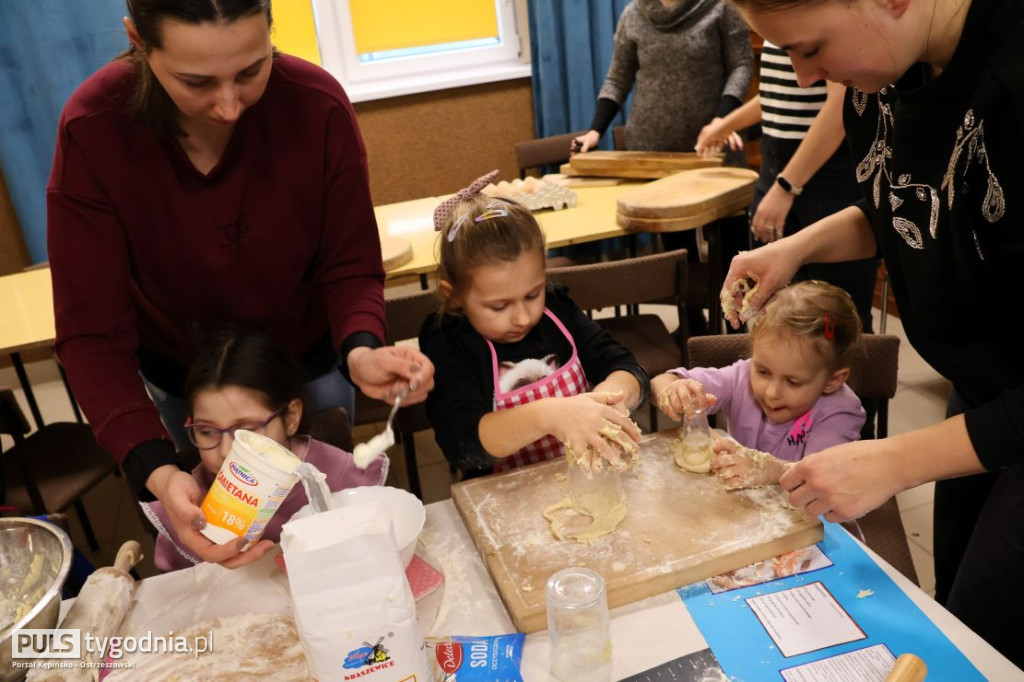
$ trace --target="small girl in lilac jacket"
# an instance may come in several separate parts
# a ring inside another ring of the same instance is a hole
[[[777,483],[788,462],[800,461],[803,457],[835,445],[859,439],[866,415],[859,399],[847,385],[853,353],[857,353],[862,324],[851,298],[844,290],[820,281],[803,281],[780,290],[751,324],[751,356],[724,368],[678,368],[654,378],[651,385],[661,411],[676,421],[698,409],[727,415],[729,439],[720,439],[715,445],[716,456],[711,465],[728,487],[752,487]],[[767,453],[775,457],[755,457],[749,450]]]
[[[198,503],[209,489],[230,449],[237,429],[251,430],[271,438],[325,474],[328,487],[333,491],[352,487],[384,484],[390,461],[384,453],[362,470],[355,466],[352,454],[299,433],[302,419],[302,377],[295,363],[264,334],[234,331],[225,334],[203,350],[190,369],[186,382],[185,393],[190,415],[185,425],[190,440],[198,448],[202,462],[191,472],[199,487]],[[155,543],[154,562],[158,569],[169,571],[189,567],[202,561],[179,542],[165,510],[158,501],[141,503],[144,511],[159,533]],[[278,542],[282,525],[308,501],[301,485],[296,485],[282,503],[268,524],[260,542]]]

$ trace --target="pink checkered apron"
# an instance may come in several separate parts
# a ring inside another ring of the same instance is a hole
[[[554,397],[571,397],[589,391],[589,386],[572,337],[560,320],[546,308],[544,313],[561,331],[569,342],[572,352],[569,361],[546,377],[507,393],[502,393],[499,384],[499,364],[493,343],[487,340],[491,352],[494,387],[494,410],[497,411],[523,405],[543,398]],[[504,471],[520,466],[557,458],[563,455],[563,446],[557,438],[551,435],[547,435],[506,458],[499,459],[494,466],[494,472]]]

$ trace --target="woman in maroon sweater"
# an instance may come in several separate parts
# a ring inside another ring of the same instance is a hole
[[[170,439],[184,422],[181,397],[185,374],[205,328],[226,320],[264,331],[305,366],[311,380],[311,410],[352,402],[352,393],[342,374],[369,396],[387,400],[409,390],[409,402],[421,401],[432,385],[433,366],[419,351],[384,346],[383,266],[369,188],[365,152],[350,103],[339,84],[321,68],[275,52],[270,40],[271,0],[127,0],[129,52],[92,75],[71,97],[62,114],[48,194],[48,250],[53,279],[58,355],[100,443],[120,462],[140,498],[162,500],[180,537],[203,559],[239,565],[259,558],[253,551],[239,556],[236,545],[215,546],[191,528],[201,516]]]

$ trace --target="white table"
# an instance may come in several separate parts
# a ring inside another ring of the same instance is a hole
[[[252,611],[256,602],[260,611],[290,611],[286,577],[267,558],[234,572],[209,564],[143,580],[136,593],[136,605],[125,624],[124,634],[152,632],[156,635],[218,616],[227,616]],[[489,576],[451,500],[427,505],[427,522],[420,540],[421,547],[446,574],[446,588],[419,601],[420,620],[429,636],[510,634],[515,631]],[[620,680],[674,659],[707,648],[707,644],[678,595],[672,591],[612,610],[611,615],[611,636],[613,647],[613,679]],[[1006,682],[1024,679],[1024,673],[868,548],[864,548],[872,558],[988,679]],[[527,635],[521,671],[524,680],[531,682],[549,680],[549,639],[546,631]],[[240,594],[248,595],[249,599],[239,599]]]

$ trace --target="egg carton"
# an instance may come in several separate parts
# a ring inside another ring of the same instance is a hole
[[[508,198],[521,204],[534,211],[550,208],[556,210],[574,207],[577,202],[577,196],[575,192],[568,188],[533,177],[529,177],[525,179],[517,179],[510,182],[505,181],[487,186],[481,191],[488,196]]]

